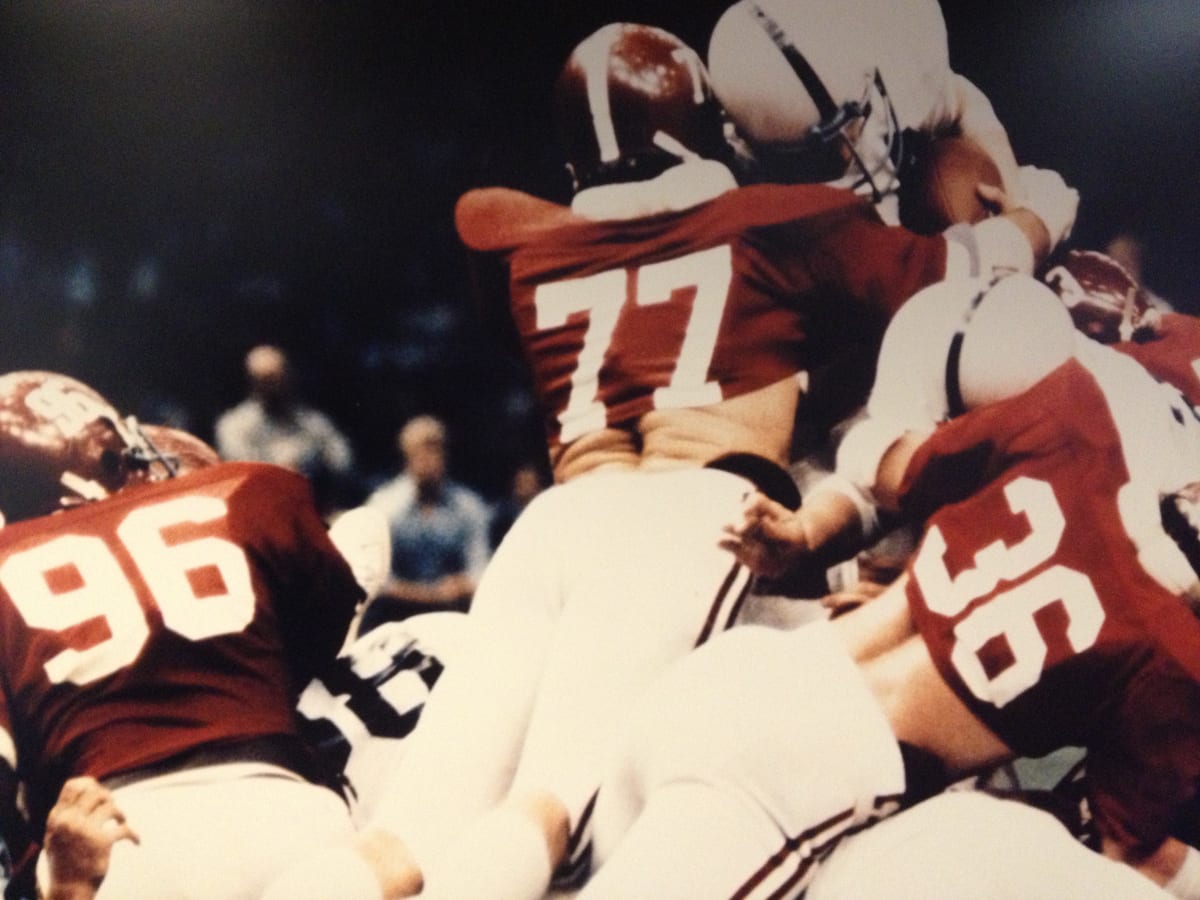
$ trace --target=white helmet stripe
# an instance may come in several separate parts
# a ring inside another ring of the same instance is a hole
[[[620,32],[617,28],[603,28],[581,45],[576,51],[587,77],[588,104],[602,162],[611,162],[619,158],[619,148],[608,95],[608,70],[610,50]]]
[[[0,760],[8,764],[11,768],[15,770],[17,766],[17,753],[15,744],[10,732],[5,728],[0,725]]]

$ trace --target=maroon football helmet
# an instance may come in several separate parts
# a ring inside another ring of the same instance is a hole
[[[1107,255],[1096,251],[1072,250],[1067,252],[1061,262],[1048,270],[1043,279],[1059,296],[1068,309],[1077,329],[1103,344],[1150,337],[1158,327],[1159,312],[1151,306],[1145,291],[1122,265]]]
[[[646,180],[689,157],[730,160],[733,150],[726,136],[726,117],[711,88],[706,69],[696,52],[665,30],[639,24],[613,23],[596,31],[577,46],[562,69],[555,86],[554,101],[558,130],[576,190],[608,183]]]
[[[122,418],[108,401],[89,386],[69,376],[43,371],[17,371],[0,376],[0,513],[7,522],[48,514],[61,508],[104,497],[124,487],[133,476],[146,481],[151,466],[164,463],[142,435],[134,420]]]

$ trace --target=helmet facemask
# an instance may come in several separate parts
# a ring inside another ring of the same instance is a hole
[[[876,69],[868,76],[862,98],[842,104],[808,131],[802,139],[789,143],[760,144],[753,147],[752,153],[762,179],[785,183],[832,183],[856,192],[864,190],[875,204],[897,188],[897,166],[903,155],[903,134],[880,72]],[[869,153],[865,148],[867,141],[876,143]]]
[[[783,56],[805,92],[798,102],[813,105],[819,118],[798,140],[757,144],[754,151],[764,176],[775,181],[810,183],[831,183],[858,192],[865,188],[875,204],[897,187],[897,169],[903,157],[903,132],[882,75],[877,66],[864,72],[862,89],[857,97],[838,104],[829,88],[781,25],[756,3],[747,2],[746,6],[759,26]]]

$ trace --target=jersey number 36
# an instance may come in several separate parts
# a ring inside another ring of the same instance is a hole
[[[1081,653],[1097,641],[1106,613],[1088,575],[1060,564],[1044,565],[1057,551],[1065,530],[1065,519],[1051,485],[1035,478],[1017,477],[1003,489],[1011,512],[1026,517],[1030,534],[1011,546],[997,540],[974,554],[974,566],[951,576],[945,564],[946,542],[938,526],[930,527],[912,568],[928,609],[947,618],[956,618],[981,599],[954,627],[955,640],[950,660],[971,692],[981,700],[1002,707],[1038,682],[1044,670],[1049,649],[1034,617],[1042,610],[1060,602],[1067,619],[1065,638],[1072,653]],[[1006,640],[1012,661],[1002,671],[988,675],[979,652],[999,638]],[[1010,588],[994,593],[1001,582],[1017,582]]]

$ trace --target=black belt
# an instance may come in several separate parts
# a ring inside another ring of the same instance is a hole
[[[767,458],[748,452],[726,453],[706,463],[705,467],[729,472],[750,480],[761,493],[792,510],[799,508],[801,501],[801,496],[796,482],[784,468]]]
[[[146,779],[200,767],[238,763],[262,763],[281,767],[310,782],[325,783],[323,779],[317,778],[313,758],[301,742],[292,735],[273,735],[226,743],[207,745],[180,753],[154,763],[109,775],[101,781],[111,791]]]
[[[945,765],[936,755],[929,751],[904,741],[898,741],[905,775],[904,806],[914,805],[939,793],[947,787],[949,782]]]

